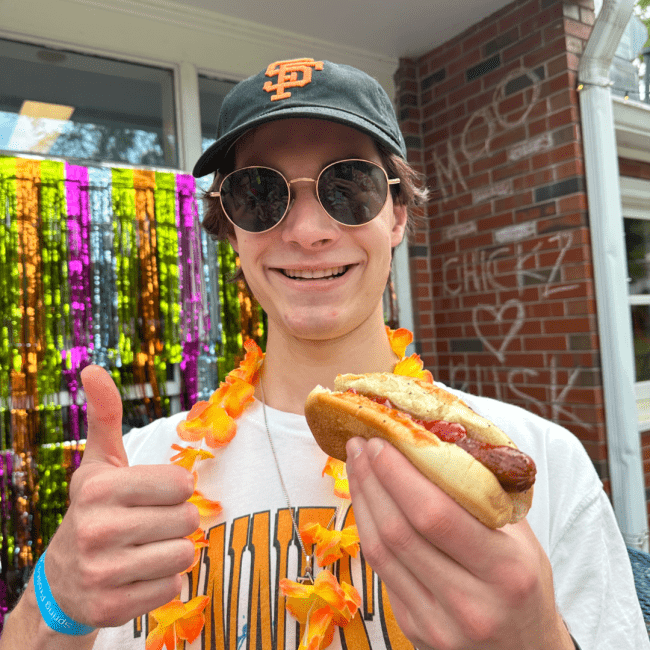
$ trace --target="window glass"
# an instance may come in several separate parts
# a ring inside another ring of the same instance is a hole
[[[650,220],[625,218],[624,222],[628,264],[628,279],[630,295],[650,294]]]
[[[625,218],[624,224],[627,254],[628,280],[631,308],[636,374],[636,382],[650,381],[650,220]]]
[[[646,305],[640,305],[631,307],[633,331],[636,374],[636,382],[650,380],[650,306]]]
[[[216,141],[217,125],[220,108],[225,96],[235,84],[235,82],[215,79],[200,75],[199,78],[199,96],[201,119],[202,151],[204,151],[212,144]]]
[[[50,49],[0,39],[0,150],[13,153],[29,153],[88,161],[105,161],[147,166],[178,167],[172,71],[158,68]]]

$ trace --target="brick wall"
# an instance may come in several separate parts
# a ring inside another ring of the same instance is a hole
[[[566,4],[555,0],[522,0],[513,3],[417,59],[403,59],[396,74],[397,104],[411,162],[426,175],[432,195],[426,223],[417,229],[410,242],[416,333],[421,355],[436,377],[451,386],[514,403],[568,427],[581,439],[608,488],[604,414],[595,303],[576,77],[579,60],[594,21],[593,4],[586,0]]]

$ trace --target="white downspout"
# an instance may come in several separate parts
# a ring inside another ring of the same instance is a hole
[[[628,545],[647,550],[648,524],[635,394],[632,331],[627,282],[627,262],[621,205],[619,172],[609,75],[612,59],[632,14],[635,0],[604,0],[579,66],[580,102],[594,271],[605,405],[609,464],[613,505],[622,534]]]

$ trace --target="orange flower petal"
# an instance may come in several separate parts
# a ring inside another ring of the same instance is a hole
[[[432,374],[427,370],[423,370],[423,363],[419,355],[415,353],[409,357],[403,359],[397,363],[392,372],[395,374],[413,377],[424,380],[424,381],[433,382]]]
[[[216,448],[224,446],[230,442],[235,436],[237,428],[234,420],[226,411],[222,406],[213,406],[210,413],[210,428],[205,437],[206,444],[212,448]]]
[[[208,426],[199,418],[195,418],[197,419],[181,421],[177,426],[176,430],[179,437],[188,442],[196,442],[202,440],[210,430]]]
[[[314,595],[314,585],[308,585],[285,579],[279,581],[279,587],[286,600],[286,607],[293,616],[301,623],[305,623],[308,615],[313,603]]]
[[[164,642],[164,636],[166,629],[158,625],[147,635],[145,646],[145,650],[162,650]]]
[[[305,631],[298,650],[320,650],[330,645],[333,639],[334,630],[333,617],[332,613],[328,607],[323,607],[312,612],[307,623]]]
[[[163,627],[167,627],[175,622],[184,613],[184,607],[182,601],[175,599],[150,612],[159,625]]]
[[[222,507],[219,502],[210,500],[204,497],[201,492],[196,489],[188,501],[196,506],[201,517],[214,517],[221,513]]]
[[[334,478],[334,493],[337,497],[350,500],[349,482],[348,483],[346,466],[344,462],[329,456],[322,473],[323,477],[326,474]]]
[[[301,536],[306,545],[316,544],[316,556],[318,565],[322,567],[327,566],[338,560],[346,553],[355,557],[359,549],[359,538],[356,525],[349,526],[341,531],[333,530],[329,530],[318,524],[312,524],[301,527],[300,531]]]
[[[391,348],[398,358],[401,359],[405,356],[406,349],[413,340],[413,334],[408,330],[404,328],[400,328],[396,330],[393,330],[386,326],[386,330]]]
[[[253,397],[255,389],[253,385],[238,378],[233,378],[229,384],[229,388],[222,400],[221,404],[229,415],[233,418],[239,417],[243,411],[246,405],[253,401]]]
[[[229,373],[229,377],[237,377],[247,382],[252,384],[256,383],[258,374],[264,355],[258,345],[251,339],[247,339],[244,343],[244,347],[247,351],[244,359],[238,367]]]
[[[213,392],[213,393],[209,399],[209,404],[216,404],[221,405],[222,401],[228,390],[228,385],[226,382],[222,382],[217,390]]]
[[[193,569],[196,565],[200,559],[201,549],[207,547],[209,543],[205,537],[205,533],[201,528],[197,528],[196,531],[189,536],[185,537],[194,543],[195,553],[193,563],[184,571],[180,573],[182,574],[187,573]]]
[[[184,614],[176,623],[176,632],[179,639],[183,639],[191,643],[198,637],[205,623],[205,619],[204,610],[210,599],[206,595],[194,598],[184,605]]]
[[[174,450],[179,452],[170,458],[171,462],[185,468],[191,472],[196,460],[203,460],[215,457],[210,451],[195,448],[190,446],[186,447],[182,447],[176,444],[172,444],[171,448]]]
[[[199,418],[205,410],[211,403],[207,401],[199,401],[193,405],[191,409],[186,418],[188,420]]]
[[[169,650],[174,650],[176,645],[174,635],[174,625],[167,627],[159,624],[148,634],[145,645],[145,650],[162,650],[163,645]]]

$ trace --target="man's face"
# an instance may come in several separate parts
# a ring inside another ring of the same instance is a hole
[[[253,234],[237,228],[231,242],[238,253],[247,283],[269,317],[269,333],[320,341],[344,336],[373,318],[383,324],[382,297],[390,269],[391,249],[402,240],[406,219],[406,208],[394,205],[390,195],[381,213],[369,223],[358,227],[343,226],[330,218],[316,199],[314,182],[297,182],[290,187],[294,204],[281,223],[270,232]],[[258,164],[278,170],[290,181],[297,178],[316,178],[326,164],[348,158],[361,158],[381,164],[381,159],[371,138],[356,130],[336,123],[313,119],[287,119],[268,123],[250,131],[236,144],[235,169]]]

